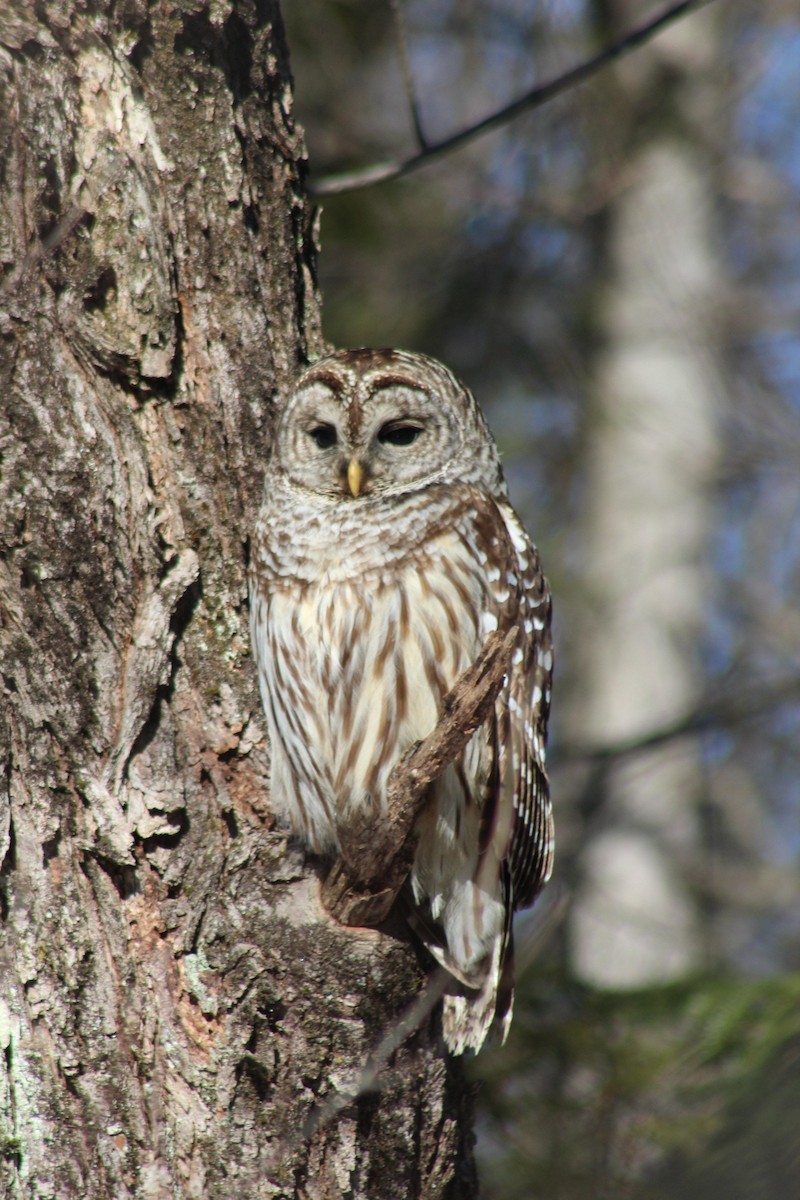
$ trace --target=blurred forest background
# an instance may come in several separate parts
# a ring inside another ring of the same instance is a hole
[[[396,345],[440,356],[474,389],[489,417],[504,456],[512,498],[541,550],[554,593],[558,658],[551,750],[558,842],[556,879],[533,913],[517,919],[519,978],[516,1016],[508,1045],[476,1060],[482,1188],[488,1200],[707,1197],[788,1199],[800,1195],[800,406],[800,16],[786,0],[715,0],[576,90],[397,181],[324,198],[321,232],[325,333],[337,345]],[[657,11],[640,0],[406,0],[402,13],[408,64],[425,137],[441,139],[591,55]],[[306,129],[312,186],[346,168],[402,157],[416,149],[396,20],[390,0],[305,0],[285,5],[299,119]]]

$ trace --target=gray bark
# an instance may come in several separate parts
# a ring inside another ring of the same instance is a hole
[[[339,928],[320,908],[318,878],[272,825],[267,795],[267,750],[248,642],[245,580],[247,536],[258,502],[277,389],[321,343],[312,218],[303,190],[303,144],[291,115],[291,81],[276,2],[81,4],[55,0],[32,9],[21,2],[0,12],[0,260],[0,670],[2,678],[0,812],[0,1195],[91,1198],[473,1196],[468,1097],[457,1067],[444,1058],[434,1021],[403,1042],[372,1093],[313,1118],[316,1105],[351,1088],[366,1057],[421,988],[425,975],[404,936]]]

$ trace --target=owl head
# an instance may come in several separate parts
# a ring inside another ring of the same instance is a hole
[[[368,504],[379,499],[418,491],[436,483],[476,482],[494,493],[505,491],[496,448],[479,407],[469,391],[442,364],[426,356],[398,350],[341,350],[314,363],[297,379],[280,414],[274,443],[273,466],[289,485],[336,503]]]

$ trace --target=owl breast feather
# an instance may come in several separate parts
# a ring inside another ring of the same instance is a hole
[[[259,665],[272,746],[272,800],[316,852],[337,847],[337,829],[364,806],[383,808],[392,768],[411,745],[430,734],[438,717],[441,699],[478,654],[485,634],[480,617],[491,603],[482,576],[462,539],[450,532],[390,574],[375,570],[361,579],[333,583],[327,573],[320,582],[299,589],[274,587],[263,614],[267,644]],[[466,801],[459,773],[480,774],[478,739],[459,771],[449,770],[436,791],[456,790],[449,804],[443,794],[445,812]]]

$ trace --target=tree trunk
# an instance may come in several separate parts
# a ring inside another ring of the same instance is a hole
[[[3,685],[0,874],[0,1195],[43,1198],[420,1197],[475,1195],[467,1092],[430,1022],[399,1046],[373,1092],[345,1105],[365,1059],[420,989],[425,976],[404,936],[342,928],[323,914],[317,877],[272,826],[267,797],[267,751],[248,639],[245,573],[250,529],[259,498],[277,388],[321,345],[312,218],[303,190],[303,143],[291,116],[291,83],[277,4],[272,0],[106,4],[68,0],[32,6],[5,2],[0,18],[0,257],[0,456],[0,667]]]
[[[620,68],[615,133],[627,169],[604,221],[604,279],[597,328],[599,347],[590,384],[592,415],[587,438],[583,605],[570,634],[581,650],[581,691],[572,714],[572,729],[581,742],[600,746],[640,739],[687,716],[698,705],[701,678],[698,645],[709,600],[708,546],[719,451],[719,398],[723,391],[716,324],[724,283],[715,240],[712,151],[706,141],[715,126],[713,96],[717,14],[710,10],[673,29]],[[573,968],[580,977],[599,986],[637,987],[682,976],[702,963],[700,912],[689,878],[701,859],[699,801],[703,784],[697,744],[686,739],[620,761],[589,781],[585,808],[595,817],[570,923]],[[618,32],[634,19],[628,0],[617,0],[609,6]],[[599,143],[609,148],[615,116],[613,99],[606,117],[610,135]]]

